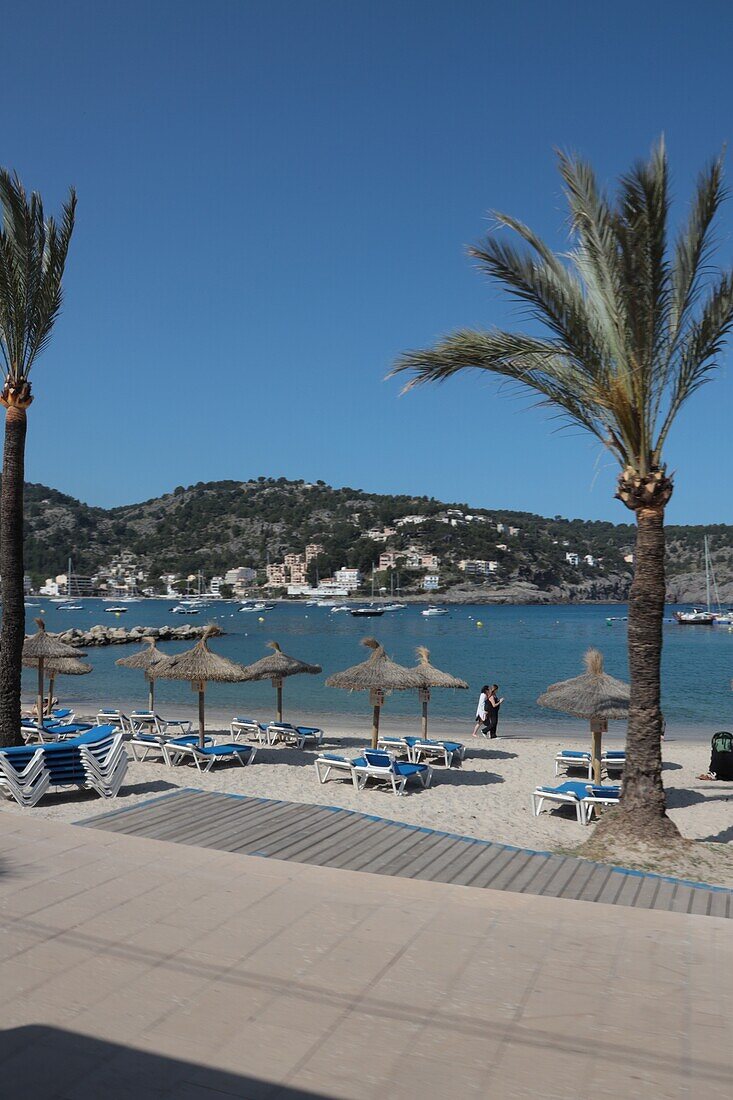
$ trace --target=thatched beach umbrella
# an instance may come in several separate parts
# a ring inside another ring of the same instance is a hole
[[[340,688],[351,691],[368,690],[373,710],[372,747],[376,748],[379,732],[380,712],[383,705],[385,693],[394,690],[413,690],[422,687],[422,681],[415,671],[399,665],[388,658],[382,646],[373,638],[365,638],[361,643],[373,651],[367,661],[333,675],[326,680],[326,686]]]
[[[44,672],[49,676],[48,705],[48,710],[51,714],[53,702],[55,678],[59,675],[84,675],[93,672],[92,666],[80,660],[76,657],[65,657],[63,658],[50,658],[44,661]],[[26,668],[38,668],[38,659],[25,659],[23,663]],[[82,653],[78,656],[87,655]]]
[[[608,719],[627,719],[630,696],[629,685],[603,672],[603,655],[598,650],[590,648],[584,656],[586,672],[574,678],[553,684],[537,700],[539,705],[561,711],[572,716],[590,720],[592,739],[592,759],[594,782],[601,783],[601,753],[602,733],[606,731]]]
[[[148,684],[149,699],[148,704],[150,712],[154,712],[154,680],[150,673],[151,667],[161,660],[166,658],[166,654],[157,649],[155,637],[145,637],[143,647],[131,655],[118,659],[115,663],[119,666],[143,671]]]
[[[55,636],[47,634],[44,621],[39,618],[34,620],[38,628],[36,634],[26,637],[23,645],[22,658],[24,662],[37,661],[38,681],[37,714],[39,722],[43,721],[44,709],[43,705],[44,665],[48,660],[64,658],[78,658],[80,651],[62,642]]]
[[[194,647],[181,653],[164,656],[150,667],[148,675],[154,679],[159,678],[191,682],[192,690],[198,693],[199,741],[201,748],[205,743],[205,685],[209,682],[239,682],[247,679],[247,673],[244,667],[211,651],[208,645],[209,639],[222,633],[214,624],[206,627],[200,640]]]
[[[423,646],[418,646],[416,652],[420,663],[412,670],[420,677],[421,683],[419,693],[422,706],[422,736],[426,739],[428,728],[428,706],[431,688],[468,689],[468,683],[448,673],[443,672],[432,665],[429,660],[429,650]]]
[[[300,674],[317,674],[323,671],[320,665],[312,665],[285,654],[277,642],[272,641],[266,644],[275,652],[246,667],[247,680],[254,681],[270,679],[276,690],[276,702],[277,721],[281,723],[283,719],[282,698],[282,689],[283,679],[290,676]]]

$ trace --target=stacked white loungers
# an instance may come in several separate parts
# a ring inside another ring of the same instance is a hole
[[[109,725],[95,727],[72,739],[39,746],[16,746],[0,750],[0,787],[21,805],[34,805],[49,786],[94,789],[102,798],[114,797],[119,791],[128,766],[128,758],[122,743],[123,736],[118,727]]]

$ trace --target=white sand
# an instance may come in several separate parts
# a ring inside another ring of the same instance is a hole
[[[424,792],[416,789],[406,797],[395,797],[391,792],[370,786],[358,794],[349,782],[339,778],[320,786],[312,763],[316,752],[279,746],[259,748],[255,764],[245,768],[235,764],[217,766],[208,774],[199,773],[192,764],[169,768],[155,759],[140,763],[131,761],[125,784],[114,803],[74,791],[46,796],[31,813],[72,822],[149,799],[178,787],[191,787],[305,803],[337,806],[445,831],[540,850],[575,847],[589,836],[589,828],[580,825],[566,812],[543,812],[537,819],[531,813],[530,794],[536,785],[563,782],[554,778],[554,755],[562,748],[588,748],[587,738],[509,735],[494,741],[470,737],[470,729],[453,727],[453,735],[468,745],[467,758],[461,768],[434,767],[433,787]],[[668,739],[664,746],[664,774],[670,813],[685,838],[722,842],[733,841],[733,783],[702,782],[695,777],[708,768],[709,750],[705,743]],[[335,728],[333,721],[320,723],[327,733],[327,749],[353,756],[365,743],[365,726],[343,718]],[[434,736],[446,736],[452,727],[437,722],[431,731]],[[400,726],[394,720],[385,722],[384,732],[399,732]],[[1,808],[7,812],[28,812],[4,801]],[[622,739],[609,737],[605,744],[612,748],[622,747]]]

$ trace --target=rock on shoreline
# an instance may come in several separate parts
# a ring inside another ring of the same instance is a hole
[[[76,628],[70,629],[58,635],[59,639],[67,644],[84,648],[142,642],[144,638],[152,637],[160,641],[182,641],[195,640],[201,637],[205,627],[186,624],[181,626],[164,626],[155,628],[151,627],[136,626],[128,630],[122,627],[108,627],[97,624],[87,631]]]

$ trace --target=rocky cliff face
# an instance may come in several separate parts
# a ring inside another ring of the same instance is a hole
[[[704,571],[680,574],[669,578],[667,584],[667,598],[669,603],[694,604],[705,604],[707,596],[706,591],[706,580]],[[733,606],[733,580],[726,579],[718,585],[718,595],[722,606]],[[711,592],[711,598],[716,604],[715,593]]]

